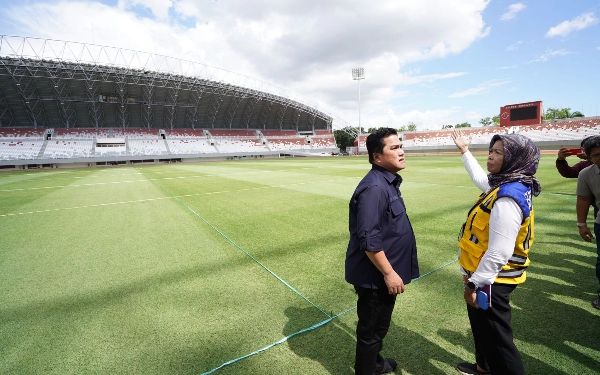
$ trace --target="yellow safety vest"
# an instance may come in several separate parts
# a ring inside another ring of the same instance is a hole
[[[531,189],[527,186],[518,182],[504,184],[487,194],[483,193],[468,214],[467,220],[463,225],[459,237],[458,244],[460,248],[459,264],[468,272],[475,272],[480,261],[488,248],[489,234],[489,225],[491,210],[496,200],[501,197],[509,197],[515,200],[522,209],[524,218],[519,230],[512,255],[507,264],[503,266],[495,280],[496,283],[509,284],[519,284],[524,282],[526,278],[526,269],[530,263],[528,253],[534,238],[534,212],[531,202]]]

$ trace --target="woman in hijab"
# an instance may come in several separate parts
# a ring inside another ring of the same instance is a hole
[[[476,363],[459,363],[456,368],[463,374],[523,375],[524,371],[520,354],[514,343],[511,319],[510,295],[526,278],[526,269],[529,265],[528,253],[534,238],[534,213],[531,196],[538,196],[541,191],[540,183],[535,177],[540,158],[539,148],[527,137],[514,134],[494,135],[490,143],[487,164],[488,175],[469,151],[470,138],[465,136],[459,131],[454,131],[452,137],[461,154],[464,165],[475,185],[483,192],[469,212],[459,235],[459,268],[463,275],[464,297],[475,345]]]

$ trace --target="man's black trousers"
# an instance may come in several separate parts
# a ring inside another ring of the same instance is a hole
[[[396,295],[390,295],[387,289],[377,289],[363,288],[354,286],[358,297],[357,307],[358,321],[356,332],[357,338],[355,364],[355,375],[373,375],[381,372],[385,364],[385,360],[380,354],[383,344],[382,342],[388,331],[390,325],[391,317],[395,305]]]

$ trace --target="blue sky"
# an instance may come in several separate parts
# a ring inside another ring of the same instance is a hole
[[[569,108],[583,112],[587,116],[600,116],[600,1],[577,1],[423,0],[417,1],[383,0],[368,2],[356,0],[218,0],[16,1],[0,0],[0,34],[43,38],[97,44],[165,55],[206,64],[249,76],[285,89],[318,105],[322,109],[352,125],[358,124],[358,82],[352,80],[351,68],[365,68],[365,80],[360,81],[361,125],[365,128],[384,126],[400,127],[412,122],[421,130],[438,129],[443,125],[468,122],[477,127],[481,118],[498,114],[501,105],[542,100],[545,108]]]

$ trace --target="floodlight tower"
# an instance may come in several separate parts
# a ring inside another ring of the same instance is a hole
[[[352,76],[353,80],[357,80],[358,82],[358,112],[359,116],[358,127],[358,138],[357,153],[359,153],[360,145],[360,136],[362,132],[361,125],[360,104],[360,80],[365,79],[364,70],[364,68],[360,67],[362,68],[353,68],[352,71]]]

